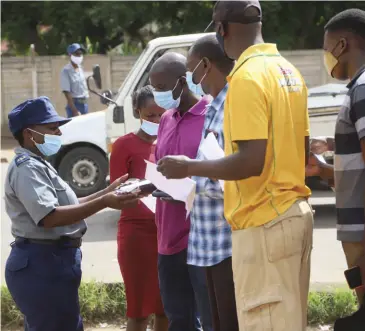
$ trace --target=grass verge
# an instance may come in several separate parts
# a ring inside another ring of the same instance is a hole
[[[125,317],[126,306],[124,285],[121,283],[108,284],[95,282],[81,284],[79,292],[81,313],[85,322],[92,323],[97,323],[101,321],[108,322],[115,322]],[[311,325],[332,323],[336,318],[346,316],[350,314],[356,310],[356,299],[352,292],[344,290],[333,290],[335,291],[317,292],[311,292],[309,296],[308,315],[308,321]],[[10,326],[21,325],[23,319],[21,314],[16,307],[7,288],[2,285],[1,292],[1,326]]]

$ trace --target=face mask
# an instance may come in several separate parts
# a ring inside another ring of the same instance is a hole
[[[197,95],[205,95],[205,93],[201,85],[202,82],[206,76],[206,72],[198,84],[195,84],[193,81],[193,77],[194,73],[199,66],[202,62],[204,60],[201,60],[198,64],[193,71],[194,72],[189,72],[189,70],[186,74],[186,78],[188,86],[191,92],[192,92]]]
[[[43,144],[39,144],[34,141],[34,138],[33,141],[40,152],[45,156],[50,156],[55,154],[60,150],[62,143],[61,137],[57,135],[42,134],[36,131],[29,129],[27,130],[29,130],[37,133],[44,136],[44,142]]]
[[[216,37],[219,44],[219,45],[225,54],[224,43],[224,37],[218,32],[216,32]]]
[[[144,132],[151,136],[157,136],[158,132],[159,124],[155,123],[142,119],[142,123],[141,128]]]
[[[324,51],[324,63],[328,74],[332,77],[333,77],[333,71],[339,62],[338,58],[342,55],[342,52],[339,54],[337,58],[333,55],[333,53],[338,46],[340,42],[341,41],[338,41],[331,51]]]
[[[232,61],[233,61],[235,60],[229,57],[228,56],[225,51],[224,46],[224,37],[218,32],[216,32],[216,37],[219,44],[225,56]]]
[[[74,64],[79,65],[83,62],[83,56],[77,56],[71,55],[71,60]]]
[[[328,75],[331,75],[329,76],[333,77],[333,71],[337,64],[338,64],[338,60],[331,52],[327,51],[325,51],[324,54],[324,62]]]
[[[160,107],[166,110],[173,109],[175,109],[179,107],[182,93],[183,93],[183,88],[180,95],[176,100],[173,97],[173,92],[176,88],[178,84],[179,80],[178,80],[173,90],[167,91],[153,91],[154,99],[156,104]]]

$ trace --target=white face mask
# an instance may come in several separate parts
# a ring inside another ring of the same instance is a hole
[[[187,83],[189,87],[190,91],[192,91],[194,94],[202,96],[206,94],[205,93],[203,89],[201,84],[205,77],[206,77],[207,73],[205,73],[198,84],[194,83],[193,78],[193,76],[196,70],[200,65],[202,63],[203,59],[197,64],[197,65],[193,71],[194,72],[187,71],[186,73],[186,77]]]
[[[142,119],[142,123],[141,128],[144,132],[151,136],[157,136],[158,132],[159,124]]]
[[[173,91],[175,90],[178,85],[180,78],[179,78],[176,83],[175,87],[171,90],[167,91],[157,91],[153,90],[154,99],[156,104],[160,107],[166,110],[178,108],[180,104],[181,98],[182,92],[183,94],[183,88],[181,91],[180,96],[176,99],[174,99],[173,95]]]
[[[83,62],[83,56],[77,56],[71,55],[71,60],[74,64],[79,65]]]
[[[34,130],[28,128],[28,130],[44,136],[44,143],[42,144],[36,143],[32,137],[32,139],[39,151],[45,156],[50,156],[56,154],[60,149],[62,145],[62,141],[61,136],[56,135],[44,134],[38,132]]]

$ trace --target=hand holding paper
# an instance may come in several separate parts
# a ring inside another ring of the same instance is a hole
[[[179,156],[166,156],[159,160],[157,164],[157,171],[159,171],[164,176],[168,179],[182,179],[188,177],[188,164],[190,160],[188,157],[181,155],[177,155]]]
[[[185,207],[187,211],[187,214],[189,214],[192,207],[195,196],[196,183],[189,178],[179,179],[168,179],[161,174],[161,173],[157,171],[157,167],[155,164],[148,161],[145,161],[147,165],[145,178],[152,182],[158,189],[170,195],[173,199],[181,201],[185,203]]]

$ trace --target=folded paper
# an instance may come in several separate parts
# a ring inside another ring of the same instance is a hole
[[[168,179],[159,172],[158,173],[156,164],[150,162],[145,159],[146,165],[147,163],[145,178],[152,182],[158,189],[168,194],[175,200],[181,201],[185,203],[185,207],[187,212],[187,216],[188,216],[192,208],[195,196],[196,186],[196,182],[189,178],[181,179]]]

